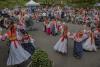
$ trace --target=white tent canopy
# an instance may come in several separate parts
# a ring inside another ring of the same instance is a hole
[[[25,6],[39,6],[41,4],[34,2],[36,1],[31,0],[25,4],[27,5]]]
[[[100,6],[100,3],[97,3],[93,6]]]

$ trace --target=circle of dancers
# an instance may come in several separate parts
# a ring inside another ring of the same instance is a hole
[[[69,8],[71,9],[51,8],[45,8],[41,10],[43,11],[42,13],[40,9],[39,9],[30,16],[27,12],[23,10],[24,11],[18,11],[12,12],[8,10],[9,15],[4,14],[5,18],[1,17],[4,18],[1,20],[0,18],[0,26],[7,29],[6,33],[4,34],[2,34],[2,28],[0,28],[0,40],[4,41],[9,40],[8,44],[7,42],[9,49],[9,54],[7,62],[7,65],[13,65],[20,64],[29,59],[32,55],[34,53],[35,47],[34,43],[35,41],[32,37],[32,36],[27,33],[29,32],[26,32],[27,26],[28,19],[26,18],[33,19],[37,22],[42,20],[45,22],[43,23],[44,27],[43,30],[49,35],[57,36],[55,35],[60,34],[62,34],[61,35],[57,43],[55,44],[53,49],[58,52],[62,54],[68,54],[68,39],[72,39],[74,42],[73,52],[73,56],[80,59],[85,54],[82,52],[87,51],[91,51],[89,52],[96,51],[100,48],[100,24],[98,24],[100,20],[99,21],[99,16],[100,12],[95,9],[89,9],[91,10],[85,9],[79,9],[79,12],[78,9],[74,9],[76,10]],[[69,30],[67,25],[65,24],[67,23],[63,23],[61,19],[65,20],[63,19],[66,18],[66,22],[69,22],[83,24],[87,24],[88,29],[81,30],[75,33],[71,33]],[[92,21],[96,23],[97,25],[95,31],[94,28],[89,25],[90,23],[88,22]],[[91,19],[90,16],[91,16],[93,20],[89,20]],[[15,21],[19,23],[17,23],[13,22]],[[10,18],[8,18],[9,16],[10,14]],[[30,23],[29,26],[31,25]],[[92,13],[92,17],[91,15]],[[5,11],[6,13],[6,10]]]
[[[100,48],[100,26],[97,27],[96,30],[94,30],[90,27],[87,27],[87,29],[84,28],[84,30],[81,30],[75,33],[70,33],[66,24],[64,25],[63,26],[63,33],[62,31],[61,36],[56,44],[55,43],[54,50],[62,54],[68,54],[68,47],[69,43],[68,45],[68,39],[72,39],[74,42],[73,52],[73,56],[76,58],[81,59],[84,53],[84,51],[92,52],[96,52],[98,48],[99,50]]]
[[[82,58],[82,57],[84,53],[82,52],[86,51],[93,52],[97,51],[98,48],[100,48],[100,26],[99,22],[97,26],[96,24],[96,28],[90,24],[83,25],[84,29],[83,30],[79,30],[79,31],[75,33],[71,33],[68,29],[68,25],[67,27],[66,23],[62,22],[61,20],[57,20],[53,18],[51,21],[47,18],[45,18],[43,25],[44,25],[44,29],[43,27],[44,33],[45,31],[48,35],[52,35],[54,36],[60,33],[61,35],[57,43],[55,44],[54,49],[56,51],[62,54],[68,54],[68,39],[72,39],[74,41],[74,45],[73,52],[74,57],[79,58],[79,59]]]

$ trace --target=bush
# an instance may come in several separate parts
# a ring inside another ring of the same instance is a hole
[[[53,61],[49,60],[47,53],[39,49],[37,50],[36,50],[32,57],[32,62],[30,66],[31,67],[52,67],[52,62]]]

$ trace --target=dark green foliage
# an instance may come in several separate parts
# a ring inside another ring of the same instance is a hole
[[[26,2],[30,1],[28,0],[0,0],[0,8],[12,8],[16,6],[17,5],[24,6]]]
[[[85,3],[87,7],[87,5],[90,5],[96,3],[96,2],[100,2],[100,0],[33,0],[40,3],[40,4],[55,5],[55,4],[62,4],[65,5],[65,4],[69,4],[70,3],[72,4],[72,3],[80,4],[79,6],[81,6],[81,4],[84,4]],[[29,0],[0,0],[0,8],[5,8],[6,7],[12,8],[13,7],[17,5],[20,5],[20,6],[25,6],[25,3],[27,3]],[[83,5],[82,6],[83,6]]]
[[[36,51],[33,55],[32,58],[32,63],[30,67],[52,67],[52,63],[49,59],[47,53],[39,49],[37,50]]]

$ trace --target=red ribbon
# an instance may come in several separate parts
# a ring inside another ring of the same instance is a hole
[[[16,40],[12,40],[10,41],[15,43],[14,44],[15,48],[17,48]]]
[[[67,40],[67,36],[62,36],[61,42],[62,40],[63,42],[66,37]]]
[[[62,37],[61,41],[64,41],[64,37]]]

